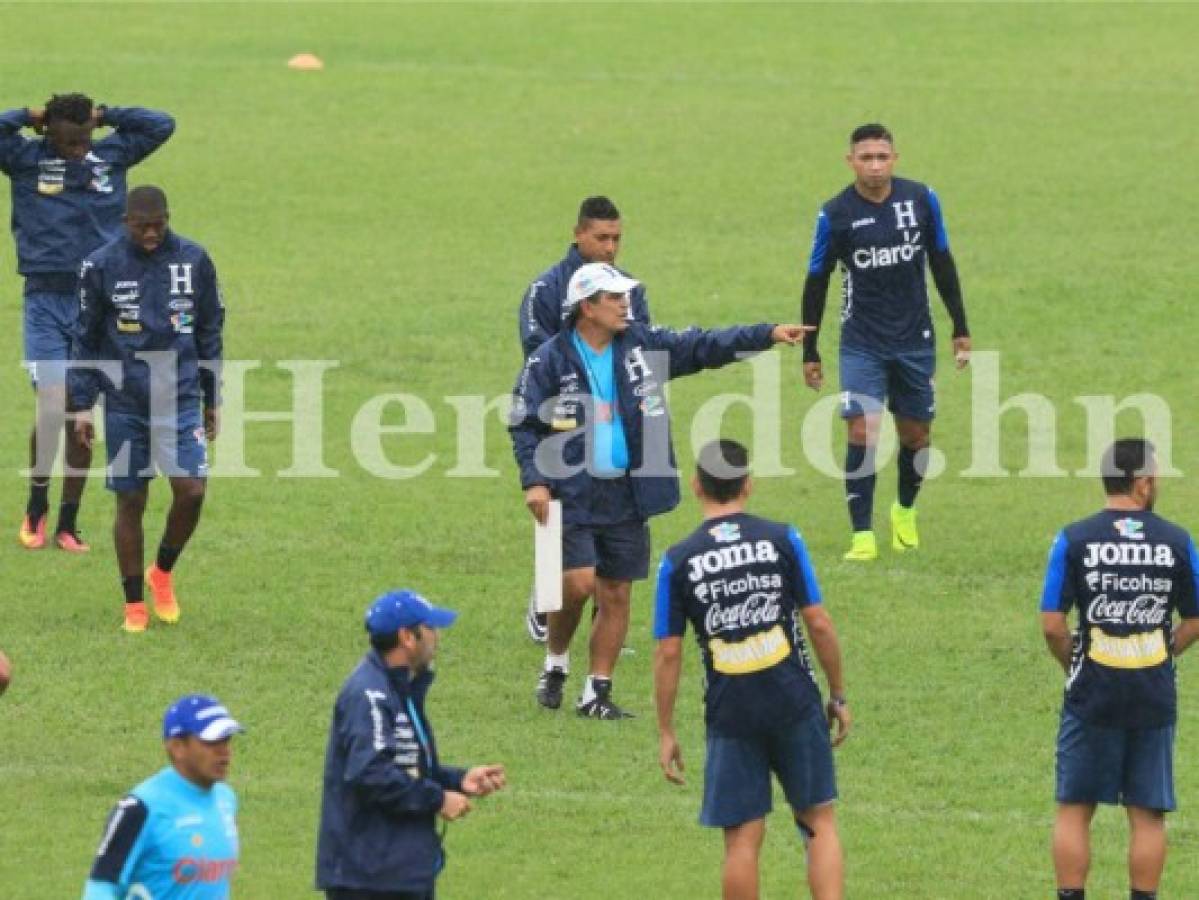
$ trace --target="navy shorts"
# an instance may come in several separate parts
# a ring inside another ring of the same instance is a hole
[[[1164,812],[1176,809],[1172,764],[1175,727],[1171,725],[1157,728],[1137,729],[1112,728],[1087,723],[1069,711],[1063,709],[1057,743],[1056,760],[1056,799],[1058,803],[1085,804],[1119,804]]]
[[[120,493],[140,490],[159,471],[168,477],[206,478],[208,472],[207,441],[199,408],[179,409],[178,418],[153,419],[148,416],[118,411],[111,411],[106,408],[104,417],[107,460],[106,484],[110,490]]]
[[[24,295],[23,324],[23,342],[24,364],[35,387],[65,384],[65,362],[69,359],[72,337],[79,313],[79,297],[77,293],[26,291]]]
[[[842,346],[840,350],[841,414],[844,419],[881,414],[884,402],[893,415],[921,421],[931,421],[935,415],[935,377],[936,357],[934,349],[887,353],[879,353],[858,348]]]
[[[770,774],[775,773],[791,808],[796,811],[832,802],[837,796],[831,744],[825,717],[817,712],[800,720],[781,727],[776,731],[741,737],[708,731],[703,803],[699,821],[704,826],[728,828],[764,817],[772,810]]]
[[[606,525],[585,525],[563,524],[563,570],[595,567],[597,576],[609,579],[627,581],[642,580],[648,577],[651,550],[649,527],[644,521],[632,521],[623,523]]]

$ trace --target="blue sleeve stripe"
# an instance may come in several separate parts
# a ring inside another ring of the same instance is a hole
[[[788,537],[796,555],[800,575],[806,595],[806,605],[818,605],[822,604],[822,598],[811,561],[802,538],[794,527],[788,527]]]
[[[822,274],[826,271],[826,259],[830,244],[831,226],[823,208],[818,214],[812,248],[809,261],[808,272],[815,275]]]
[[[1184,610],[1180,607],[1179,612],[1184,618],[1188,617],[1199,616],[1199,557],[1193,539],[1188,536],[1188,547],[1193,587],[1193,593],[1190,599],[1189,609]]]
[[[1064,532],[1059,532],[1050,551],[1049,560],[1039,609],[1043,612],[1063,612],[1063,589],[1066,572],[1066,556],[1068,545]]]
[[[930,187],[927,192],[929,204],[935,228],[936,249],[941,252],[949,251],[949,240],[939,200],[934,190]]]
[[[670,626],[671,586],[673,567],[669,556],[663,556],[659,567],[655,594],[653,636],[657,640],[678,635],[672,634]]]

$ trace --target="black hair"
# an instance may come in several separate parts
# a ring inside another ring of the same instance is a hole
[[[422,633],[422,626],[418,624],[408,627],[402,627],[392,632],[384,634],[377,634],[371,633],[369,638],[372,648],[381,654],[385,654],[395,649],[399,644],[399,631],[410,631],[418,641],[423,640]]]
[[[748,452],[742,444],[729,438],[707,443],[698,455],[696,472],[702,492],[706,498],[718,503],[727,503],[739,496],[749,475]]]
[[[578,217],[578,224],[581,228],[589,220],[597,219],[602,220],[616,220],[620,219],[619,211],[613,202],[606,196],[592,196],[585,199],[580,205]]]
[[[870,123],[859,126],[855,128],[850,137],[850,144],[851,146],[865,140],[884,140],[890,143],[894,143],[892,134],[886,126],[878,123]]]
[[[132,188],[128,193],[126,204],[126,212],[152,215],[167,213],[169,209],[166,195],[162,189],[153,185],[143,185]]]
[[[45,104],[43,121],[47,126],[55,121],[64,121],[79,125],[86,125],[91,121],[94,105],[92,99],[81,93],[72,93],[52,96]]]
[[[1152,474],[1155,461],[1155,448],[1151,442],[1143,438],[1124,438],[1115,441],[1103,454],[1101,465],[1101,475],[1105,492],[1109,496],[1131,494],[1134,479]]]

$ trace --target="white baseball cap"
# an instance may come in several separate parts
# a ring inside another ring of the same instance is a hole
[[[579,303],[599,292],[626,294],[640,284],[637,280],[627,277],[614,267],[605,263],[590,263],[579,268],[570,279],[566,298],[562,308],[562,318],[568,318]]]

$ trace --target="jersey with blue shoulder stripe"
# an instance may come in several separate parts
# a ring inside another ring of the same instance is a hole
[[[1175,613],[1185,618],[1199,616],[1199,562],[1193,541],[1184,529],[1150,512],[1105,510],[1062,529],[1052,545],[1040,606],[1041,612],[1078,612],[1078,623],[1065,693],[1065,707],[1085,721],[1099,726],[1142,729],[1163,727],[1175,723],[1177,705],[1172,640],[1172,618]]]
[[[950,244],[936,192],[920,182],[893,177],[890,196],[877,204],[862,196],[852,184],[822,206],[818,216],[808,267],[809,274],[826,275],[839,265],[842,273],[841,344],[874,351],[895,352],[933,347],[934,336],[926,279],[926,262],[929,249],[947,253]]]
[[[822,601],[805,543],[793,527],[744,513],[707,519],[693,534],[667,551],[659,567],[655,604],[654,638],[681,637],[690,623],[700,647],[706,674],[705,702],[707,727],[721,733],[735,735],[766,731],[820,712],[821,700],[804,641],[800,609]]]
[[[221,782],[206,790],[189,781],[169,766],[134,788],[110,813],[83,895],[84,900],[225,900],[230,896],[232,878],[238,865],[239,849],[236,821],[237,803],[233,790]]]

